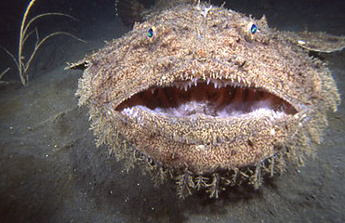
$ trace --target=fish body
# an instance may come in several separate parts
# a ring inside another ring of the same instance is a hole
[[[118,159],[126,158],[129,168],[135,163],[144,165],[146,170],[152,173],[158,183],[173,178],[177,183],[178,196],[184,197],[196,190],[205,189],[213,197],[218,197],[219,191],[228,186],[239,184],[244,181],[251,183],[256,187],[260,186],[264,175],[273,175],[284,170],[286,160],[301,163],[305,156],[313,153],[314,144],[321,143],[322,130],[327,126],[326,113],[337,109],[340,99],[336,85],[330,71],[322,61],[308,54],[309,49],[299,45],[298,37],[269,28],[265,17],[255,19],[225,8],[199,2],[195,4],[179,4],[160,11],[141,23],[135,23],[133,29],[122,37],[114,40],[97,52],[70,66],[69,68],[84,68],[84,73],[79,82],[77,93],[80,106],[88,105],[92,129],[97,139],[97,145],[107,144]],[[342,38],[337,37],[340,42],[335,49],[340,51]]]

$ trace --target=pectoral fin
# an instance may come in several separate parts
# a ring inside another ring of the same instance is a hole
[[[86,60],[81,60],[83,61],[79,61],[75,63],[68,63],[67,61],[67,65],[69,65],[63,69],[65,70],[74,69],[79,69],[84,70],[89,66],[89,62]]]
[[[337,51],[339,51],[345,48],[345,37],[343,36],[337,36],[325,33],[326,32],[307,32],[309,31],[299,32],[299,33],[283,31],[284,32],[280,32],[280,34],[291,42],[296,44],[297,45],[310,51],[319,52],[329,53]]]

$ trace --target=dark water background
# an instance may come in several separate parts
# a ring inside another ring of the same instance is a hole
[[[345,222],[345,107],[341,105],[338,112],[330,115],[330,126],[325,132],[324,142],[319,148],[316,158],[307,160],[305,167],[289,171],[266,182],[260,190],[254,191],[251,187],[245,186],[232,188],[222,193],[219,200],[208,199],[206,195],[201,193],[182,201],[176,197],[175,188],[172,182],[157,188],[153,186],[149,176],[143,176],[140,170],[134,169],[128,173],[124,171],[122,163],[117,163],[105,147],[96,148],[92,134],[89,130],[86,108],[77,108],[77,100],[74,95],[81,72],[63,71],[67,61],[74,62],[100,48],[104,45],[103,41],[119,37],[131,28],[122,25],[115,15],[114,0],[76,0],[72,1],[38,0],[31,13],[34,15],[45,12],[62,12],[76,17],[80,21],[74,21],[56,16],[44,18],[36,23],[41,37],[49,33],[62,30],[69,32],[87,41],[82,43],[68,37],[62,36],[50,39],[39,51],[29,71],[30,81],[26,87],[21,86],[13,62],[5,53],[0,51],[0,73],[8,67],[12,69],[3,78],[10,84],[0,86],[0,222]],[[338,35],[345,35],[345,1],[321,0],[284,1],[280,0],[262,0],[258,1],[242,0],[240,1],[227,1],[225,6],[258,18],[265,14],[270,26],[280,30],[301,31],[325,31]],[[0,5],[0,44],[12,52],[16,51],[20,22],[28,1],[16,0],[9,1],[1,0]],[[318,55],[328,63],[342,95],[345,91],[345,50],[331,54]],[[30,40],[25,53],[29,52],[34,41]],[[212,1],[220,4],[224,1]]]

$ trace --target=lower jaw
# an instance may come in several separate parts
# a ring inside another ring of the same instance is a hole
[[[141,106],[136,106],[131,108],[127,108],[120,112],[121,119],[124,136],[137,150],[151,158],[161,165],[176,169],[187,169],[194,173],[209,173],[218,170],[222,170],[238,168],[255,165],[272,156],[278,151],[280,146],[288,139],[292,136],[298,126],[298,121],[295,116],[267,109],[259,109],[252,112],[231,117],[215,117],[206,115],[178,116],[165,115]]]

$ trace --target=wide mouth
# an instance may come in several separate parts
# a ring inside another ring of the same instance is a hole
[[[217,117],[234,117],[253,113],[264,110],[268,112],[277,112],[292,115],[296,114],[297,110],[289,103],[285,100],[273,94],[262,88],[249,87],[242,84],[233,82],[228,80],[222,80],[207,78],[206,80],[196,79],[189,81],[177,81],[168,86],[162,87],[154,86],[136,94],[124,101],[115,109],[119,112],[137,107],[149,109],[153,113],[166,116],[186,117],[199,115]]]

